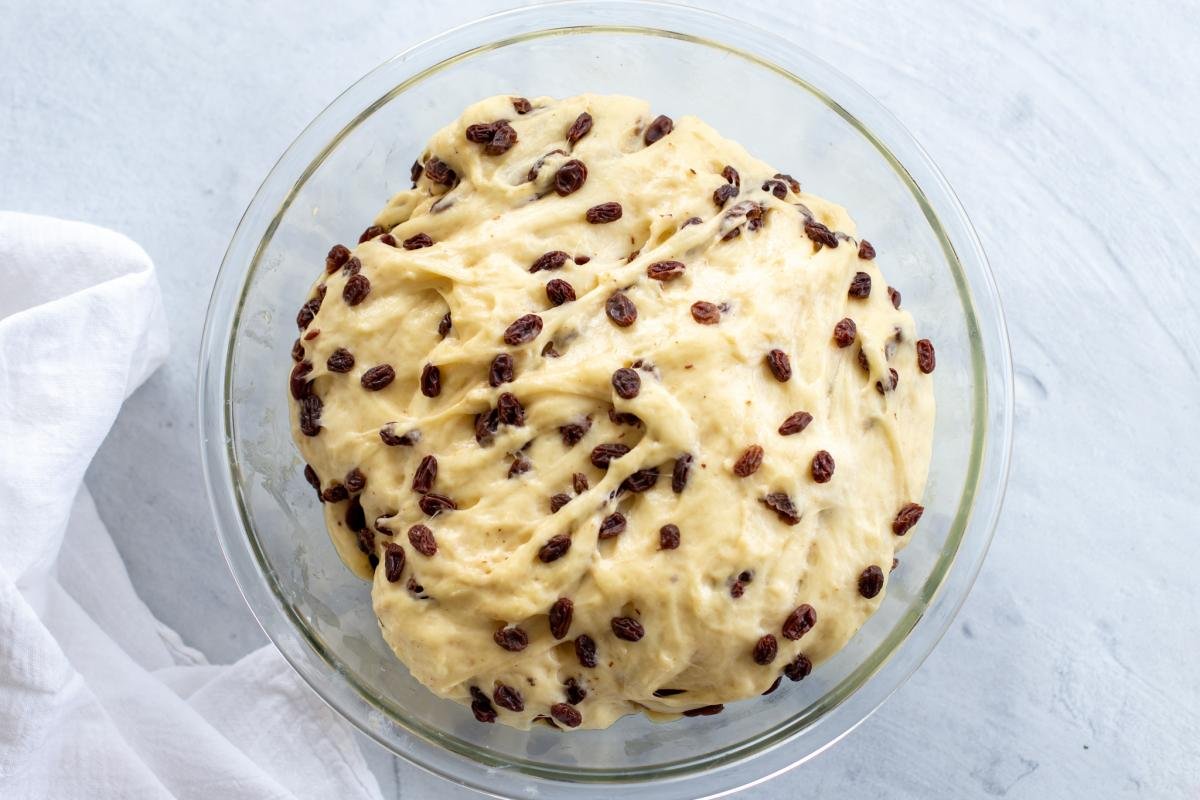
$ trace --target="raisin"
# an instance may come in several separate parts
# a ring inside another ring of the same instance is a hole
[[[857,362],[861,370],[869,374],[870,370],[869,361],[864,349],[860,348],[857,354]]]
[[[294,342],[292,347],[291,354],[293,361],[299,362],[304,359],[305,352],[303,344],[298,337]]]
[[[365,524],[360,527],[351,529],[356,531],[357,544],[360,551],[371,556],[375,556],[375,546],[376,540],[373,532],[366,529]],[[349,508],[347,514],[348,518],[350,514]]]
[[[815,626],[817,619],[816,613],[812,606],[807,604],[802,604],[790,613],[783,623],[782,628],[782,633],[785,638],[795,641],[800,639]]]
[[[617,395],[624,399],[631,399],[637,397],[641,388],[641,380],[639,374],[633,369],[623,367],[618,369],[612,374],[611,383]]]
[[[347,373],[353,368],[355,361],[353,354],[345,348],[337,348],[329,357],[327,361],[327,369],[332,372],[339,373]]]
[[[592,224],[607,224],[618,220],[622,217],[623,211],[622,206],[616,202],[607,202],[592,207],[587,210],[585,215],[586,221]]]
[[[674,493],[679,494],[683,492],[687,485],[693,460],[693,456],[689,453],[685,453],[676,458],[673,468],[672,479],[672,489]]]
[[[297,327],[301,330],[305,330],[314,318],[321,305],[321,300],[318,296],[307,301],[300,309],[296,317]]]
[[[341,244],[335,244],[330,250],[327,255],[325,268],[327,274],[331,274],[343,266],[350,257],[350,250]]]
[[[661,688],[653,691],[653,696],[660,698],[675,696],[686,693],[687,690],[675,688]]]
[[[794,193],[799,194],[801,193],[801,186],[799,182],[789,174],[777,173],[772,177],[784,181]]]
[[[500,394],[497,400],[497,412],[499,420],[502,424],[519,427],[525,425],[525,411],[518,398],[510,392],[505,392]]]
[[[864,239],[860,241],[858,249],[858,258],[865,260],[873,260],[876,256],[876,251],[872,244]]]
[[[506,476],[511,479],[528,472],[532,467],[532,463],[524,454],[517,454],[510,465]]]
[[[812,670],[812,662],[807,656],[801,653],[797,655],[795,659],[784,668],[784,675],[793,681],[799,681],[808,676]]]
[[[858,592],[865,598],[870,599],[876,597],[884,587],[884,575],[881,568],[876,565],[871,565],[864,569],[858,578]]]
[[[486,155],[493,156],[502,155],[518,142],[518,137],[517,133],[506,120],[499,120],[491,123],[470,125],[466,130],[466,138],[474,143],[483,144],[483,151]]]
[[[494,688],[493,697],[495,704],[501,707],[514,712],[520,712],[524,710],[524,706],[523,699],[520,693],[515,689],[497,681]],[[504,643],[500,645],[504,648]]]
[[[555,278],[548,282],[545,289],[548,300],[554,306],[559,306],[565,303],[576,300],[576,294],[572,285],[568,282],[564,280]]]
[[[919,368],[922,373],[928,374],[934,371],[936,364],[935,350],[930,340],[926,339],[921,339],[916,342],[917,363]]]
[[[549,270],[561,268],[569,258],[568,254],[562,251],[550,251],[538,257],[529,268],[529,272],[534,273],[544,270]]]
[[[561,355],[555,347],[553,340],[546,342],[542,349],[541,354],[542,358],[557,358]]]
[[[784,522],[790,526],[798,524],[801,517],[794,503],[786,493],[773,491],[759,500],[771,510]]]
[[[615,324],[621,327],[628,327],[636,321],[638,314],[636,306],[624,293],[618,290],[607,299],[605,307],[607,316]]]
[[[356,467],[349,471],[345,477],[345,485],[348,490],[353,493],[359,493],[365,488],[367,481],[366,476],[361,469]]]
[[[875,386],[878,393],[882,395],[895,389],[898,384],[898,372],[893,368],[889,368],[888,383],[885,385],[883,381],[876,381]]]
[[[781,684],[782,676],[778,676],[773,682],[765,691],[761,693],[761,696],[765,696],[769,695],[775,691]]]
[[[361,272],[362,264],[358,257],[352,257],[342,266],[342,274],[347,277],[359,274]]]
[[[753,649],[753,660],[760,665],[768,665],[774,661],[777,655],[778,647],[776,638],[771,634],[766,634],[759,639]]]
[[[775,379],[780,382],[787,382],[790,378],[792,374],[789,357],[786,353],[778,349],[773,349],[767,353],[765,359],[768,367]]]
[[[771,179],[764,182],[761,186],[761,190],[765,191],[769,191],[772,195],[781,200],[785,199],[787,194],[788,188],[783,181]]]
[[[608,416],[611,422],[616,425],[627,425],[636,427],[641,426],[642,420],[637,415],[626,412],[618,412],[614,409],[610,408],[608,411]]]
[[[555,192],[560,196],[567,196],[581,189],[587,180],[588,172],[586,165],[581,161],[573,159],[563,164],[556,172],[553,181]]]
[[[574,639],[574,648],[578,660],[583,667],[589,668],[593,668],[597,666],[597,656],[595,643],[590,636],[586,634],[582,634]]]
[[[349,490],[341,483],[334,482],[322,492],[322,499],[326,502],[335,503],[347,500],[349,497]]]
[[[431,491],[438,472],[438,462],[436,457],[432,455],[425,455],[415,471],[411,487],[413,491],[423,495]]]
[[[360,379],[361,386],[369,391],[377,391],[382,389],[389,385],[395,379],[395,374],[394,369],[389,365],[383,364],[371,368],[364,372]]]
[[[412,446],[419,440],[420,436],[419,431],[415,430],[409,431],[403,434],[397,434],[394,427],[396,423],[389,423],[380,429],[380,437],[384,444],[388,446]]]
[[[619,459],[628,453],[631,448],[625,444],[617,443],[605,443],[596,446],[591,452],[590,459],[592,465],[600,469],[607,469],[613,460]]]
[[[369,279],[365,276],[361,274],[355,274],[348,279],[343,289],[343,298],[346,303],[351,306],[355,306],[361,303],[367,296],[370,290],[371,286]]]
[[[299,425],[301,432],[310,437],[317,436],[321,430],[320,419],[323,403],[317,394],[310,394],[299,400]]]
[[[323,500],[320,479],[315,470],[311,465],[306,464],[303,473],[306,480],[315,490],[319,499]]]
[[[625,491],[640,493],[647,491],[652,488],[656,484],[658,477],[658,472],[654,469],[643,469],[635,472],[630,475],[621,483],[620,488]]]
[[[799,411],[788,416],[778,429],[779,434],[784,436],[797,434],[803,431],[812,422],[813,416],[807,412]]]
[[[889,286],[887,290],[890,300],[894,308],[899,309],[901,305],[901,293],[894,288]]]
[[[646,128],[643,138],[648,147],[672,132],[673,128],[673,119],[664,115],[659,115]]]
[[[719,186],[713,193],[712,197],[713,201],[718,208],[722,208],[727,202],[738,194],[738,189],[730,184],[726,183]]]
[[[573,474],[572,478],[573,490],[578,495],[586,492],[589,488],[589,483],[586,475],[578,472]]]
[[[434,244],[433,240],[427,233],[419,233],[403,241],[403,248],[407,250],[412,250],[430,247]]]
[[[345,513],[345,521],[348,528],[352,531],[360,533],[367,531],[370,535],[372,546],[369,552],[373,551],[373,545],[374,533],[368,531],[364,510],[358,497],[353,497],[348,506]]]
[[[447,311],[443,316],[439,322],[438,329],[438,334],[443,338],[448,334],[451,328],[452,324],[451,312]]]
[[[581,687],[574,677],[568,677],[564,683],[566,690],[566,696],[569,703],[577,705],[583,701],[587,696],[587,691]]]
[[[388,582],[395,583],[400,581],[405,564],[406,557],[403,548],[392,542],[388,542],[385,547],[385,555],[384,559],[385,571],[385,576]]]
[[[436,157],[430,157],[426,162],[424,166],[424,171],[427,178],[434,183],[440,184],[451,188],[457,184],[458,178],[456,172],[452,169],[447,164]]]
[[[892,523],[892,530],[895,535],[902,536],[918,523],[924,511],[924,507],[916,503],[906,503],[897,513]]]
[[[408,532],[408,539],[413,548],[426,557],[431,557],[436,554],[438,548],[435,537],[431,529],[424,525],[420,524],[416,524],[411,527]]]
[[[414,161],[410,168],[410,176],[414,189],[417,184],[424,171],[423,165],[419,161],[415,160]]]
[[[572,540],[567,534],[559,534],[552,537],[539,549],[538,556],[539,560],[545,563],[550,563],[559,559],[570,549]]]
[[[724,709],[724,704],[713,704],[687,710],[682,712],[682,715],[686,717],[711,716],[721,713]]]
[[[434,398],[440,395],[441,391],[441,372],[438,366],[430,364],[426,364],[422,370],[420,378],[420,390],[423,395],[430,398]]]
[[[844,318],[835,325],[833,332],[833,338],[836,344],[840,348],[844,348],[850,346],[855,340],[857,333],[857,327],[855,322],[849,318]]]
[[[592,127],[592,118],[589,113],[584,112],[579,115],[566,132],[566,138],[569,144],[573,145],[589,133]]]
[[[397,241],[392,234],[388,233],[383,235],[378,239],[382,243],[392,247],[397,247]]]
[[[450,498],[444,495],[430,492],[421,496],[418,505],[424,513],[430,516],[436,516],[443,512],[457,509],[456,503]]]
[[[811,473],[814,481],[818,483],[828,483],[834,472],[835,466],[834,459],[828,451],[820,450],[812,458]]]
[[[313,366],[311,362],[303,361],[294,365],[289,377],[289,386],[290,392],[293,398],[299,400],[310,394],[312,389],[312,381],[308,380],[307,376],[311,373]]]
[[[551,513],[556,513],[572,499],[570,495],[565,493],[558,493],[551,496],[549,503]]]
[[[661,527],[659,533],[659,545],[661,550],[670,550],[677,549],[680,544],[680,529],[675,524],[668,524]]]
[[[690,309],[691,315],[696,323],[707,325],[713,325],[719,323],[721,318],[721,313],[717,305],[706,301],[698,301],[693,303]]]
[[[503,384],[514,380],[514,362],[510,354],[504,353],[500,353],[493,358],[489,370],[489,385],[493,387],[497,387]]]
[[[726,165],[723,169],[721,174],[727,183],[731,184],[740,189],[740,176],[737,170],[730,165]]]
[[[387,232],[384,228],[378,225],[372,225],[363,231],[358,240],[360,244],[370,240]]]
[[[508,344],[513,346],[523,344],[533,340],[540,334],[544,323],[541,318],[534,314],[528,314],[519,318],[509,325],[503,335],[503,340]]]
[[[851,282],[848,292],[848,296],[863,299],[870,296],[872,280],[870,274],[863,272],[857,272]]]
[[[644,629],[640,622],[630,617],[614,617],[610,623],[613,634],[620,639],[631,642],[636,642],[642,639],[645,634]]]
[[[734,581],[730,587],[730,594],[735,599],[741,598],[743,596],[745,589],[745,584],[741,581]]]
[[[605,539],[614,538],[626,530],[627,522],[623,514],[619,512],[614,512],[606,517],[599,525],[598,539]]]
[[[529,100],[523,97],[515,97],[510,98],[515,111],[522,116],[532,110],[532,105]]]
[[[496,714],[489,698],[477,686],[471,686],[469,690],[472,698],[471,708],[477,719],[482,722],[495,722]]]
[[[555,639],[564,639],[567,635],[573,619],[573,601],[566,597],[559,597],[549,610],[549,624],[550,630]]]
[[[559,431],[565,446],[571,447],[578,443],[586,434],[592,425],[590,417],[579,423],[572,423],[559,427]]]
[[[696,216],[693,216],[684,221],[680,227],[681,229],[689,226],[694,225],[700,224],[704,221],[700,217]]]
[[[566,703],[557,703],[551,706],[551,714],[556,721],[570,728],[578,727],[582,721],[582,717],[579,711],[572,706]]]
[[[685,266],[682,262],[676,261],[662,261],[651,264],[647,268],[647,276],[652,279],[664,282],[675,280],[683,275],[685,270]]]
[[[818,247],[825,246],[832,248],[836,248],[839,242],[836,236],[828,227],[821,223],[814,220],[806,220],[804,224],[804,230],[807,237],[815,243]]]
[[[733,472],[736,477],[748,477],[757,471],[762,463],[764,452],[763,448],[758,445],[752,445],[741,455],[733,467]]]
[[[512,652],[518,652],[524,650],[527,646],[529,641],[527,633],[519,627],[514,626],[512,627],[502,627],[495,632],[493,637],[496,644],[505,650]]]

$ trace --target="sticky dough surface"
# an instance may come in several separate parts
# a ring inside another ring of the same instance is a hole
[[[567,99],[536,98],[527,114],[516,114],[508,96],[483,100],[431,139],[421,161],[438,158],[458,174],[452,188],[421,175],[414,188],[394,196],[375,220],[398,244],[377,236],[351,248],[371,289],[356,306],[342,299],[348,277],[341,268],[318,278],[326,293],[302,343],[311,393],[322,399],[317,436],[302,433],[292,399],[295,442],[327,491],[357,468],[367,480],[360,493],[323,505],[333,541],[350,567],[368,579],[382,634],[411,673],[436,694],[470,704],[475,686],[502,722],[524,729],[565,699],[568,678],[587,692],[575,706],[585,728],[601,728],[634,711],[665,715],[760,695],[801,653],[817,665],[844,645],[885,597],[861,595],[858,577],[873,564],[887,577],[895,551],[906,539],[891,530],[898,509],[921,498],[930,456],[934,407],[930,375],[918,370],[913,319],[891,301],[875,261],[860,258],[856,227],[844,209],[818,197],[788,190],[782,199],[760,186],[778,172],[694,117],[678,118],[671,133],[647,146],[643,132],[655,115],[646,103],[632,98],[586,95]],[[429,454],[439,464],[432,491],[452,498],[458,509],[429,516],[412,487],[416,466]],[[490,442],[477,442],[475,419],[495,407],[502,391],[514,394],[524,410],[524,425],[500,424]],[[519,141],[500,156],[465,138],[467,125],[508,119]],[[556,170],[570,158],[586,163],[588,179],[578,191],[562,197],[552,189]],[[816,626],[795,642],[780,633],[787,615],[804,603],[816,610]],[[506,344],[509,323],[529,313],[541,317],[542,331],[528,344]],[[606,301],[620,289],[637,308],[636,322],[621,328],[606,315]],[[573,619],[565,639],[552,636],[547,612],[561,596],[573,601]],[[384,562],[373,570],[359,543],[382,560],[390,542],[407,557],[399,581],[390,582]],[[613,371],[636,365],[642,386],[631,400],[617,396]],[[801,519],[791,526],[760,501],[770,493],[787,493]],[[489,365],[500,352],[512,355],[515,378],[497,388],[489,385]],[[729,164],[740,175],[740,191],[719,209],[713,197]],[[431,557],[417,552],[406,532],[420,522],[433,532],[438,549]],[[622,443],[632,450],[601,470],[588,457],[602,443]],[[385,363],[396,373],[389,386],[370,392],[360,382],[366,370]],[[495,633],[506,625],[523,629],[529,645],[515,653],[496,644]],[[745,478],[734,474],[735,463],[752,444],[763,447],[762,466]],[[666,283],[648,278],[648,266],[668,259],[684,263],[683,275]],[[621,204],[620,220],[591,225],[586,210],[608,201]],[[577,299],[553,307],[545,285],[553,278],[569,281]],[[611,619],[630,616],[645,630],[636,643],[614,635]],[[765,363],[772,348],[788,354],[792,377],[781,383]],[[594,641],[598,665],[582,667],[572,642],[583,633]],[[829,482],[815,482],[810,464],[823,449],[837,465]],[[848,316],[857,324],[856,340],[844,349],[833,341],[834,326]],[[777,656],[764,666],[753,659],[756,642],[769,633],[777,639]],[[818,245],[805,231],[810,219],[837,233],[837,247]],[[646,492],[618,490],[639,469],[660,474]],[[440,369],[440,395],[424,396],[419,377],[428,363]],[[557,535],[570,536],[570,549],[546,564],[538,552]],[[583,111],[594,119],[590,132],[571,146],[565,132]],[[690,309],[699,300],[719,306],[719,323],[698,324]],[[781,436],[780,424],[797,410],[812,414],[805,431]],[[537,258],[555,250],[573,257],[557,269],[530,272]],[[617,511],[627,519],[623,533],[600,540],[600,521]],[[677,457],[694,457],[683,492],[671,487]],[[355,358],[348,372],[331,372],[326,361],[340,347]],[[520,694],[519,713],[495,704],[498,684]],[[873,289],[865,299],[848,295],[857,272],[869,274]],[[579,443],[566,445],[560,426],[591,423]],[[678,526],[679,548],[661,549],[660,528]],[[386,445],[380,431],[418,438],[414,444]],[[399,244],[423,232],[433,245],[411,250]],[[370,532],[351,531],[359,504]],[[751,203],[764,210],[756,229],[746,220]],[[879,392],[890,368],[898,375],[895,390]],[[554,514],[550,498],[561,492],[571,499]],[[612,412],[637,415],[637,424],[613,422]],[[573,474],[586,475],[588,489],[575,492]],[[448,310],[453,324],[443,338],[438,325]],[[528,471],[509,477],[516,459],[527,461]]]

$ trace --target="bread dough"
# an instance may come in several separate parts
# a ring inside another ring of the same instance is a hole
[[[694,117],[657,122],[647,103],[628,97],[584,95],[563,100],[534,98],[525,114],[505,95],[478,102],[429,141],[414,188],[393,196],[351,255],[335,247],[302,315],[291,388],[294,436],[319,488],[333,541],[349,566],[369,580],[383,636],[412,674],[437,695],[472,704],[477,716],[524,728],[550,717],[558,727],[602,728],[638,710],[659,718],[762,694],[785,672],[796,679],[840,649],[882,601],[887,576],[922,495],[930,457],[933,421],[932,350],[897,303],[845,209],[812,195]],[[551,630],[550,611],[561,597],[573,605],[568,630]],[[591,129],[572,143],[567,134],[585,113]],[[675,477],[685,453],[692,457],[685,487]]]

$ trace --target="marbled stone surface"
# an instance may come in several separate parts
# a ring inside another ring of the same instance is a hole
[[[1006,507],[988,560],[960,617],[922,669],[876,714],[834,749],[747,797],[1190,797],[1200,795],[1200,611],[1195,574],[1200,565],[1200,311],[1198,240],[1200,14],[1192,0],[1155,0],[1133,6],[1113,0],[799,3],[765,0],[739,13],[765,27],[781,30],[864,85],[908,126],[941,166],[978,228],[1006,305],[1016,368],[1015,451]],[[172,358],[128,403],[88,474],[88,484],[142,595],[153,611],[216,662],[232,660],[265,641],[226,570],[211,529],[199,466],[194,403],[196,356],[208,293],[227,241],[258,183],[291,139],[339,91],[381,60],[428,35],[501,7],[495,2],[185,3],[2,0],[0,12],[0,207],[84,220],[118,229],[143,245],[157,263],[171,325]],[[406,798],[465,796],[363,741],[387,795]]]

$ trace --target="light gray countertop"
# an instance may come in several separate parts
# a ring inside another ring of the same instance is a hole
[[[989,558],[958,620],[921,670],[883,708],[829,753],[749,794],[756,797],[1200,797],[1200,594],[1200,305],[1198,248],[1200,16],[1191,0],[942,3],[925,0],[823,4],[764,0],[742,14],[762,26],[785,32],[868,88],[910,128],[944,170],[978,228],[1007,310],[1016,369],[1015,450],[1006,506]],[[0,207],[84,220],[118,229],[143,245],[157,264],[171,328],[171,359],[128,401],[86,481],[145,601],[160,618],[216,662],[233,660],[266,641],[234,586],[212,532],[199,464],[194,403],[196,356],[209,290],[229,236],[261,179],[295,134],[343,88],[387,56],[429,35],[502,6],[492,2],[189,3],[0,1]],[[386,793],[400,797],[461,796],[366,742]]]

